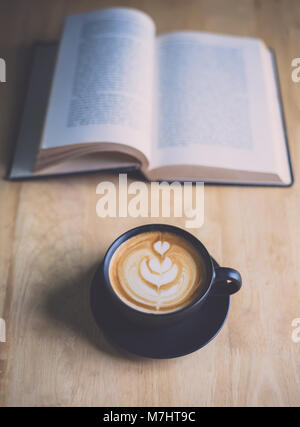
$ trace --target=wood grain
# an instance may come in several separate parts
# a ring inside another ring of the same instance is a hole
[[[0,180],[0,316],[7,321],[7,343],[0,343],[0,406],[12,406],[169,405],[300,406],[300,344],[292,342],[292,320],[300,315],[300,187],[299,179],[300,157],[300,84],[291,82],[291,59],[300,56],[300,2],[296,0],[218,0],[190,0],[96,1],[54,0],[50,2],[33,0],[2,0],[0,7],[0,56],[7,60],[7,83],[0,85],[0,134],[1,173],[2,177],[10,160],[18,130],[32,55],[33,42],[58,40],[65,15],[119,4],[137,7],[149,13],[155,20],[159,32],[181,29],[199,30],[261,37],[276,51],[296,182],[290,189],[219,187],[205,187],[205,225],[195,233],[219,262],[236,268],[242,272],[244,283],[242,291],[233,297],[228,321],[216,339],[200,351],[180,359],[157,361],[126,357],[109,345],[95,326],[88,305],[88,292],[91,275],[109,244],[122,232],[134,226],[148,222],[142,219],[101,219],[96,216],[96,185],[102,180],[118,181],[113,175],[98,175],[19,183]],[[169,223],[184,226],[183,220],[171,219]]]

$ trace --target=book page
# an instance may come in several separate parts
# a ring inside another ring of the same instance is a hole
[[[153,21],[144,13],[133,9],[121,8],[112,8],[94,12],[68,17],[64,29],[59,51],[42,142],[42,149],[63,146],[86,142],[112,142],[129,145],[141,151],[147,156],[149,155],[152,126],[154,50],[155,30]]]
[[[265,48],[262,52],[264,74],[265,80],[266,90],[268,98],[268,102],[269,114],[271,118],[272,132],[272,139],[274,147],[276,169],[282,181],[287,184],[292,184],[292,171],[289,162],[289,158],[287,138],[285,127],[279,83],[277,73],[276,62],[275,57],[273,52]]]
[[[156,143],[153,148],[151,169],[167,165],[198,165],[231,169],[273,172],[276,165],[271,137],[271,126],[263,67],[262,50],[266,50],[264,44],[256,39],[252,39],[192,32],[178,32],[157,37],[158,86]]]

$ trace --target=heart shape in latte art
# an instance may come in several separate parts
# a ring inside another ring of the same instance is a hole
[[[170,245],[169,243],[165,241],[163,242],[159,240],[160,241],[156,241],[153,246],[155,251],[161,255],[165,255],[163,254],[168,251],[170,247]]]

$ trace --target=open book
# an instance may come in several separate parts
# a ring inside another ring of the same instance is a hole
[[[137,10],[124,8],[112,8],[68,17],[64,27],[53,74],[51,68],[50,49],[53,55],[53,47],[40,46],[36,56],[20,135],[10,177],[16,178],[112,169],[140,169],[149,180],[185,180],[224,183],[287,185],[292,183],[292,175],[274,63],[272,53],[259,39],[194,32],[177,32],[156,36],[154,23],[149,16]],[[46,89],[51,86],[49,98]]]

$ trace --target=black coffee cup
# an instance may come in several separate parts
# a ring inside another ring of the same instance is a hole
[[[223,267],[215,267],[212,258],[205,247],[196,237],[184,230],[174,226],[163,224],[150,224],[137,227],[126,232],[117,238],[112,244],[107,251],[103,261],[96,272],[93,281],[93,286],[103,286],[102,290],[113,310],[116,310],[138,326],[155,325],[159,326],[165,324],[174,323],[189,315],[203,305],[208,297],[212,297],[217,298],[221,296],[227,296],[236,293],[241,288],[242,282],[241,276],[239,272],[231,268]],[[158,314],[143,312],[132,307],[123,302],[115,292],[110,282],[109,273],[110,262],[117,249],[126,241],[136,235],[156,231],[163,232],[168,232],[182,237],[195,247],[203,260],[206,270],[206,281],[203,292],[188,305],[176,311]],[[96,302],[92,300],[92,304],[95,311]]]

